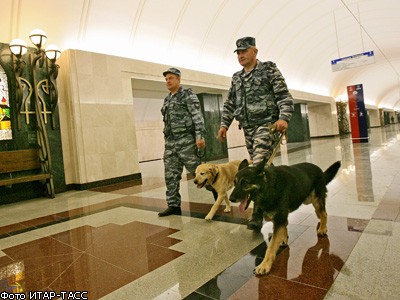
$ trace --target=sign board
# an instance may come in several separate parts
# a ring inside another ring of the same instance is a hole
[[[369,141],[368,133],[367,120],[367,112],[365,108],[363,92],[363,84],[356,84],[358,85],[348,86],[347,89],[349,104],[350,116],[351,130],[352,140],[354,143],[367,142]]]
[[[332,70],[333,72],[361,66],[375,63],[375,60],[374,51],[367,51],[369,52],[364,52],[362,53],[333,60],[331,60],[331,64]]]

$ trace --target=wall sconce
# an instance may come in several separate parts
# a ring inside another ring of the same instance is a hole
[[[49,60],[53,62],[54,62],[61,56],[61,52],[59,48],[55,45],[48,45],[45,50],[46,55]]]
[[[18,39],[14,39],[9,43],[9,48],[15,59],[12,60],[13,64],[14,77],[16,86],[16,100],[17,108],[18,116],[17,114],[18,129],[21,129],[20,117],[20,113],[22,104],[23,96],[23,90],[22,73],[24,69],[25,65],[24,59],[22,61],[22,57],[27,51],[27,45],[24,40]]]
[[[37,48],[37,52],[40,52],[42,45],[44,45],[46,43],[47,39],[47,37],[44,31],[40,29],[35,29],[30,33],[29,37],[31,41],[36,47]]]
[[[43,30],[35,29],[30,33],[29,37],[33,45],[35,45],[35,51],[29,54],[29,64],[26,64],[22,57],[27,53],[27,45],[22,39],[15,39],[10,42],[9,46],[12,58],[12,69],[15,76],[18,129],[21,129],[21,115],[25,115],[27,124],[29,124],[30,115],[34,114],[36,118],[36,128],[38,145],[42,171],[51,174],[51,167],[50,150],[46,127],[48,115],[51,115],[51,121],[52,129],[55,129],[55,112],[58,100],[58,94],[56,81],[59,67],[56,63],[61,54],[60,49],[54,45],[50,45],[43,51],[43,47],[47,40],[47,36]],[[54,194],[54,186],[48,187],[48,194]],[[23,70],[27,70],[29,75],[23,78]],[[30,111],[31,107],[30,103],[34,105],[34,112]]]
[[[11,41],[9,45],[10,51],[18,58],[19,58],[27,52],[27,45],[23,40],[19,39],[15,39]]]
[[[58,102],[58,94],[56,81],[59,67],[55,61],[60,57],[61,53],[60,49],[54,45],[49,45],[44,51],[42,48],[47,40],[47,36],[43,30],[35,29],[30,33],[29,37],[35,48],[34,54],[30,54],[29,74],[33,82],[32,85],[29,81],[22,77],[22,73],[26,65],[22,58],[27,51],[27,45],[22,39],[14,39],[10,42],[9,47],[13,57],[13,68],[17,90],[17,95],[16,99],[18,112],[18,129],[22,128],[20,118],[22,114],[25,114],[28,125],[30,112],[25,110],[25,100],[31,99],[22,99],[26,93],[28,98],[32,95],[37,99],[37,104],[46,125],[47,121],[47,115],[51,114],[52,126],[53,130],[55,127],[54,113]],[[47,104],[40,95],[44,92],[49,95],[49,100]],[[43,77],[43,73],[47,79],[38,80],[38,77]],[[25,86],[29,91],[24,90]]]

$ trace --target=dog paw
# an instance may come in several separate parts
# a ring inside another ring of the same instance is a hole
[[[317,225],[317,235],[320,236],[326,236],[327,234],[327,228],[326,226],[322,227],[321,228],[321,224],[320,221]]]
[[[265,275],[269,273],[271,269],[271,266],[270,266],[266,264],[261,263],[261,264],[257,266],[254,270],[254,274],[257,275]]]
[[[231,209],[230,208],[226,208],[225,207],[224,212],[229,213],[227,212],[231,212]]]
[[[326,236],[327,234],[327,229],[326,227],[322,228],[320,226],[317,230],[317,235],[320,236]]]
[[[282,247],[284,247],[288,246],[288,242],[289,238],[287,235],[286,238],[283,239],[280,245]]]
[[[211,222],[212,220],[212,216],[208,215],[205,217],[205,219],[207,222]]]

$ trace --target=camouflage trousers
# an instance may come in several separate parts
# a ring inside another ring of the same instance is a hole
[[[184,134],[174,137],[170,136],[165,138],[164,163],[164,171],[166,187],[166,198],[168,206],[180,207],[181,201],[181,196],[179,192],[180,186],[180,181],[182,176],[183,168],[184,167],[192,174],[194,174],[197,167],[201,162],[199,157],[196,154],[196,150],[195,137],[191,134]]]
[[[245,142],[247,150],[251,159],[253,160],[253,164],[256,165],[261,162],[264,158],[269,159],[273,151],[272,147],[274,143],[274,136],[270,131],[269,124],[251,128],[243,128],[245,138]],[[252,220],[258,220],[262,226],[263,210],[258,206],[254,206],[252,216]]]
[[[253,161],[253,164],[256,165],[261,162],[264,158],[269,159],[273,151],[272,147],[274,143],[274,136],[270,132],[270,128],[266,125],[250,128],[243,128],[245,140],[246,147],[250,157]]]

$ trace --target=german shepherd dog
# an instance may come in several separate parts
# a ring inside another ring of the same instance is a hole
[[[224,212],[231,212],[230,204],[227,192],[234,187],[234,180],[236,175],[238,171],[238,167],[241,162],[240,160],[235,160],[227,163],[217,164],[213,164],[205,163],[201,164],[196,168],[194,182],[197,186],[197,188],[201,188],[205,186],[208,189],[212,190],[215,200],[214,204],[205,218],[206,221],[211,221],[222,202],[225,201],[226,205]]]
[[[289,213],[294,211],[299,208],[301,204],[312,204],[320,221],[317,231],[318,236],[323,236],[327,234],[327,215],[325,205],[327,190],[326,186],[335,176],[341,165],[340,161],[335,162],[324,172],[315,164],[305,162],[289,166],[265,166],[266,160],[256,166],[249,166],[248,160],[243,160],[239,166],[239,170],[235,179],[235,186],[230,196],[230,201],[234,203],[239,202],[239,210],[242,211],[246,210],[251,200],[254,200],[254,206],[273,222],[273,230],[272,237],[266,251],[263,261],[255,268],[254,272],[257,276],[269,273],[276,256],[279,247],[287,245],[288,239],[288,233],[287,229]]]

